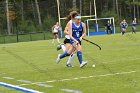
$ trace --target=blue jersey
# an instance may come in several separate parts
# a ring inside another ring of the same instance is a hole
[[[136,22],[137,21],[133,20],[132,25],[132,27],[136,27]]]
[[[122,22],[121,25],[122,28],[126,29],[127,23],[126,22]]]
[[[76,26],[74,22],[72,24],[72,35],[74,39],[78,40],[82,35],[83,32],[82,21],[79,26]]]

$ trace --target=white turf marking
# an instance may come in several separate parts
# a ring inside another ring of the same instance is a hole
[[[2,78],[11,80],[15,78],[9,77],[2,77]]]
[[[30,83],[31,83],[31,81],[25,80],[16,80],[19,82]]]
[[[29,84],[21,84],[17,86],[22,86],[31,85],[35,85],[39,83],[31,83]],[[40,81],[40,83],[41,83],[41,82]]]
[[[49,83],[50,82],[56,82],[56,80],[53,80],[49,81],[45,81]]]
[[[21,87],[10,84],[4,83],[5,82],[0,82],[0,86],[6,87],[9,88],[23,92],[27,91],[25,92],[28,93],[44,93],[42,92],[41,92],[34,90]]]
[[[62,91],[72,93],[83,93],[81,91],[68,89],[61,89]]]
[[[72,79],[61,79],[63,80],[58,80],[61,81],[68,81]],[[46,80],[46,82],[47,82],[47,81]]]
[[[73,78],[70,80],[76,80],[80,78],[78,78]]]
[[[46,82],[37,82],[35,83],[23,84],[17,85],[20,86],[24,86],[31,85],[35,85],[43,87],[51,88],[55,86],[53,86],[46,84],[42,84]]]
[[[100,77],[104,77],[111,76],[120,75],[129,74],[137,72],[138,71],[130,71],[128,72],[123,72],[110,74],[106,74],[94,76],[81,77],[77,78],[66,79],[56,80],[51,80],[43,82],[39,82],[27,84],[22,84],[18,86],[32,85],[35,85],[41,83],[41,84],[46,83],[52,83],[56,82],[69,81],[83,79],[93,78]]]
[[[124,61],[129,60],[130,61],[131,60],[132,61],[140,59],[140,58],[135,58],[127,57],[129,58],[121,59]],[[111,60],[107,62],[103,62],[101,63],[110,64],[115,64],[113,63],[117,61],[111,61]],[[116,60],[119,61],[120,61],[120,60]],[[104,60],[103,59],[103,61],[104,61]]]
[[[82,77],[69,79],[56,80],[53,82],[63,81],[74,80],[83,79],[92,78],[101,77],[112,76],[125,74],[135,73],[137,71],[131,71],[129,72],[124,72],[111,74],[107,74],[95,76],[92,76]],[[46,82],[47,82],[47,81],[46,80]]]
[[[79,77],[82,79],[84,79],[85,78],[85,79],[90,77]]]
[[[38,86],[50,88],[54,87],[52,86],[47,84],[43,84],[39,83],[41,84],[35,84]]]

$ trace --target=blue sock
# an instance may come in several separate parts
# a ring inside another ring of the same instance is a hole
[[[83,60],[82,57],[82,52],[80,51],[78,51],[77,54],[78,59],[80,63],[81,65]]]
[[[65,57],[69,56],[69,55],[66,51],[65,53],[60,55],[60,59],[64,58]]]

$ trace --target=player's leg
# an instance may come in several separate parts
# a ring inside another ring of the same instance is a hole
[[[79,41],[79,44],[77,46],[77,56],[80,64],[80,68],[84,67],[84,66],[88,63],[83,61],[82,50],[81,41]]]
[[[125,33],[125,29],[123,27],[122,29],[122,35],[126,34]]]
[[[73,61],[76,55],[77,49],[76,45],[73,45],[74,49],[73,48],[73,53],[70,55],[66,65],[68,67],[73,67],[72,64]],[[74,46],[75,46],[75,47],[74,48]]]
[[[77,54],[72,53],[69,57],[69,58],[66,64],[67,67],[73,67],[72,63],[76,55]]]
[[[59,54],[57,60],[56,59],[56,63],[57,65],[60,61],[62,59],[70,55],[71,54],[72,54],[74,48],[73,47],[72,45],[67,52],[66,50],[63,54]]]
[[[58,33],[56,33],[56,38],[58,43],[60,43],[60,41],[58,37]]]
[[[63,52],[68,51],[69,50],[71,46],[70,39],[65,38],[67,39],[64,40],[64,44],[61,44],[57,46],[61,48],[58,49],[61,49],[62,47]],[[71,63],[73,62],[75,55],[76,54],[71,54],[69,57],[69,58],[66,65],[68,67],[73,67]],[[64,45],[65,43],[65,47]]]
[[[57,33],[55,33],[55,42],[57,39]]]
[[[133,33],[137,34],[136,33],[136,27],[134,25],[133,29]]]
[[[124,35],[126,32],[126,27],[124,30]]]
[[[120,30],[122,30],[121,33],[122,36],[123,34],[123,28]]]
[[[112,34],[112,30],[111,29],[109,30],[110,34]]]
[[[52,41],[53,45],[54,44],[55,34],[54,32],[54,37]]]
[[[107,29],[107,35],[108,33],[108,27]]]
[[[63,50],[64,53],[66,50],[68,50],[69,45],[70,46],[69,42],[70,44],[70,39],[67,39],[67,37],[64,41],[64,43],[58,45],[57,47],[57,51],[61,49]],[[67,49],[66,49],[66,48],[67,48]]]
[[[108,28],[108,30],[108,36],[110,33]]]
[[[114,31],[110,30],[110,33],[113,34],[113,32]]]
[[[57,51],[61,49],[62,49],[64,53],[66,50],[65,44],[63,43],[59,44],[57,47]]]
[[[132,25],[132,35],[134,32],[134,27]]]

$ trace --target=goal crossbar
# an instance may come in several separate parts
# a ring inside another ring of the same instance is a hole
[[[83,18],[89,18],[90,17],[91,18],[97,16],[95,15],[91,15],[87,16],[80,16]],[[64,19],[64,20],[68,18],[64,17],[59,19]]]

